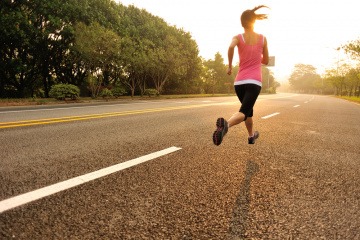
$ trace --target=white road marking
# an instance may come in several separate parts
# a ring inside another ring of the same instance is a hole
[[[171,153],[182,149],[174,146],[166,149],[156,152],[137,158],[96,171],[61,182],[39,189],[23,194],[4,200],[0,202],[0,213],[31,202],[53,194],[60,192],[99,178],[106,176],[111,174],[154,159]]]
[[[300,106],[301,105],[295,105],[294,108],[296,108]]]
[[[306,104],[310,101],[306,101],[304,103]]]
[[[293,95],[279,96],[273,95],[275,96],[269,95],[259,95],[257,102],[259,100],[272,100],[276,99],[289,98],[295,97],[299,95],[300,94],[291,94]]]
[[[277,115],[281,113],[277,112],[263,117],[261,118],[263,119],[267,119]]]

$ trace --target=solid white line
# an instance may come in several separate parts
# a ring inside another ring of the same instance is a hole
[[[300,106],[301,105],[295,105],[294,108],[296,108]]]
[[[263,117],[261,118],[263,119],[267,119],[277,115],[281,113],[277,112]]]
[[[179,150],[182,148],[175,147],[171,147],[166,149],[156,152],[134,159],[102,169],[67,180],[39,189],[23,194],[4,200],[0,202],[0,213],[42,198],[59,192],[85,183],[114,173],[148,161],[171,153]]]

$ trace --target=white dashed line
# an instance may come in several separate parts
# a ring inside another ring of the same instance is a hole
[[[64,181],[39,189],[23,194],[4,200],[0,202],[0,213],[42,198],[74,187],[96,179],[100,178],[136,165],[149,161],[154,159],[171,153],[179,150],[182,148],[175,147],[172,147],[156,152],[134,159],[118,164],[105,168]]]
[[[263,117],[261,118],[263,119],[267,119],[277,115],[281,113],[277,112]]]
[[[294,108],[296,108],[300,106],[301,105],[295,105]]]

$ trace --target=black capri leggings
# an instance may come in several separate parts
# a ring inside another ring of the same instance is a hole
[[[259,95],[262,87],[255,84],[243,84],[241,85],[235,85],[235,91],[242,105],[241,106],[239,112],[243,113],[245,116],[245,120],[249,117],[253,117],[253,108],[257,99],[258,95]]]

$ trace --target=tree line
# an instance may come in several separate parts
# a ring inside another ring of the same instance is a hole
[[[337,51],[343,50],[356,62],[358,63],[357,66],[351,65],[347,63],[339,64],[339,61],[335,67],[326,70],[325,74],[321,76],[316,72],[316,68],[314,66],[306,64],[299,64],[295,65],[294,69],[289,79],[289,82],[293,90],[299,92],[308,93],[329,94],[333,94],[343,96],[360,96],[360,39],[358,40],[352,41],[338,48]]]
[[[233,76],[227,76],[224,60],[218,52],[211,61],[200,58],[197,44],[188,31],[170,25],[162,19],[132,5],[126,6],[111,0],[1,0],[0,8],[0,98],[49,97],[50,88],[57,84],[71,84],[79,87],[82,96],[88,96],[97,97],[103,89],[122,88],[131,96],[144,94],[147,89],[155,89],[160,94],[195,93],[229,93],[232,88]],[[266,85],[276,86],[274,78],[269,70],[264,69],[264,75],[268,74]]]

